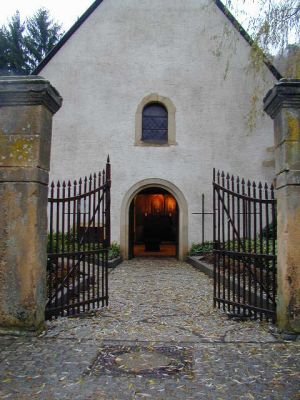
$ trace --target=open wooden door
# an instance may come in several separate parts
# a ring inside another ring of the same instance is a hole
[[[132,259],[134,256],[134,199],[133,199],[130,205],[129,212],[129,245],[128,250],[129,248],[128,256],[129,254],[129,259]]]

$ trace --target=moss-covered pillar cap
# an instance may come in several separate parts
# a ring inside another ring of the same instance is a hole
[[[277,83],[276,83],[272,89],[268,92],[264,99],[264,110],[273,120],[279,112],[282,108],[289,108],[296,109],[300,108],[300,79],[282,79]]]
[[[58,111],[62,104],[62,98],[56,89],[51,85],[49,81],[39,76],[5,76],[0,78],[0,106],[4,106],[43,105],[53,114]]]

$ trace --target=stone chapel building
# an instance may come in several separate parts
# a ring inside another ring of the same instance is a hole
[[[62,107],[54,119],[51,161],[51,178],[55,180],[76,179],[102,169],[109,153],[112,165],[112,240],[120,242],[123,258],[155,252],[162,255],[167,251],[181,259],[185,257],[192,242],[199,242],[201,238],[201,217],[195,214],[201,209],[201,194],[205,194],[205,211],[212,211],[212,171],[214,167],[253,180],[272,182],[274,176],[272,148],[273,144],[273,127],[271,119],[262,112],[263,97],[281,75],[267,62],[258,70],[251,63],[251,39],[219,0],[96,0],[48,55],[34,72],[50,80],[64,98]],[[211,218],[206,219],[207,233],[206,238],[211,240]]]

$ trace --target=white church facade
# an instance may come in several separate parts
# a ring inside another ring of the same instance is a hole
[[[263,97],[280,76],[270,64],[266,63],[258,71],[251,63],[251,40],[218,0],[97,0],[90,7],[34,72],[51,81],[63,98],[63,105],[54,119],[51,160],[51,178],[55,180],[73,180],[102,169],[108,153],[112,164],[111,220],[112,240],[120,243],[123,257],[127,258],[141,254],[162,253],[165,247],[180,259],[184,259],[192,243],[201,241],[201,218],[196,213],[200,211],[201,195],[205,194],[206,211],[212,211],[212,171],[214,167],[248,179],[272,182],[274,175],[272,148],[273,144],[273,128],[271,119],[262,112]],[[210,220],[208,216],[206,238],[211,239]]]

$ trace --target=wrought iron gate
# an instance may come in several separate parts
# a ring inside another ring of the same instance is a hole
[[[52,183],[50,189],[50,195],[48,199],[49,215],[47,278],[48,301],[46,307],[46,318],[75,315],[108,304],[108,249],[110,245],[110,190],[111,182],[110,163],[108,157],[105,171],[73,182]]]
[[[268,319],[275,320],[276,314],[276,268],[277,264],[276,249],[277,244],[276,235],[276,203],[273,186],[252,183],[221,173],[214,170],[213,183],[214,267],[214,307],[218,306],[231,315],[241,318]]]

